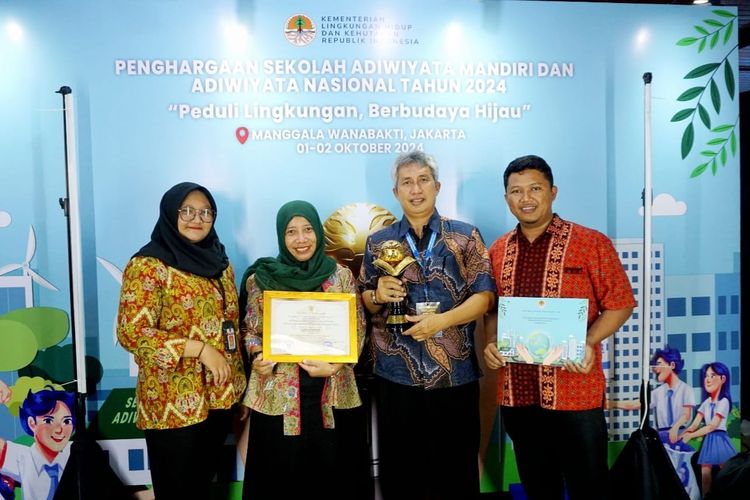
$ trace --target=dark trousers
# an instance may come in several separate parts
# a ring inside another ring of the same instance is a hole
[[[321,409],[322,379],[311,379],[300,369],[301,383],[301,435],[283,435],[283,415],[273,416],[253,411],[250,417],[249,437],[242,498],[253,500],[274,500],[324,497],[326,500],[365,499],[372,493],[368,491],[369,480],[367,439],[364,408],[333,410],[335,429],[324,429]]]
[[[456,387],[427,390],[422,388],[397,384],[378,378],[376,388],[377,433],[379,449],[379,481],[384,499],[474,499],[479,497],[478,451],[479,445],[479,383],[475,382]]]
[[[565,488],[571,500],[592,499],[604,499],[608,497],[607,487],[607,433],[603,410],[565,411],[543,409],[537,406],[521,407],[509,407],[501,406],[502,423],[508,435],[512,439],[518,471],[526,494],[530,500],[563,500]]]
[[[303,420],[303,434],[294,436],[283,436],[283,416],[271,416],[253,411],[250,417],[250,429],[242,498],[254,500],[303,498],[307,495],[317,498],[325,492],[335,491],[336,485],[334,430],[324,429],[319,422],[313,428],[311,419]]]
[[[210,498],[211,482],[217,471],[221,449],[231,428],[231,410],[210,410],[206,420],[197,424],[181,428],[161,430],[145,430],[145,436],[154,493],[158,500],[197,498]]]

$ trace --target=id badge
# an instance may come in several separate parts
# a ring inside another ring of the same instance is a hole
[[[440,312],[440,301],[433,301],[431,302],[419,302],[415,303],[417,315],[435,314]],[[439,338],[443,336],[443,332],[439,331],[433,336]]]
[[[233,322],[229,320],[222,321],[222,334],[224,343],[225,351],[229,353],[233,353],[237,351],[237,339],[235,330]]]

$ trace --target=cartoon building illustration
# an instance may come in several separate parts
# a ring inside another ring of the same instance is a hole
[[[701,366],[714,361],[723,362],[730,370],[732,401],[737,402],[739,398],[740,359],[739,272],[699,275],[665,275],[665,253],[663,244],[655,242],[652,246],[651,331],[651,351],[668,345],[680,351],[688,363],[678,377],[693,388],[695,399],[699,400],[702,387]],[[604,368],[608,383],[608,400],[637,400],[640,386],[640,357],[641,319],[639,306],[631,317],[615,335],[607,340],[603,350]],[[637,297],[640,293],[638,280],[642,263],[642,239],[621,239],[614,242]],[[638,426],[638,411],[610,409],[607,414],[611,440],[626,440]]]
[[[666,312],[668,332],[665,342],[681,351],[686,358],[690,360],[688,381],[696,392],[696,401],[700,396],[700,391],[703,385],[701,374],[701,366],[718,360],[728,367],[731,377],[730,393],[735,404],[739,399],[740,355],[739,316],[739,272],[709,275],[668,276],[667,281],[667,308]]]
[[[607,382],[608,400],[637,400],[639,395],[642,368],[641,363],[642,354],[641,349],[642,325],[640,299],[640,292],[643,261],[643,239],[617,239],[614,243],[639,304],[629,319],[616,334],[603,343],[603,366]],[[664,268],[664,246],[660,243],[653,243],[651,259],[652,265],[651,309],[651,349],[663,348],[665,327],[664,308],[665,281]],[[610,439],[614,441],[626,441],[639,424],[637,411],[610,409],[607,413]]]

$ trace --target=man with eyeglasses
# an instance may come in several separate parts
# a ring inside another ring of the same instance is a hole
[[[380,485],[384,498],[473,499],[479,496],[478,456],[480,435],[479,412],[479,378],[481,374],[475,351],[475,322],[493,305],[495,292],[487,249],[477,228],[467,223],[442,217],[434,207],[440,188],[437,165],[432,157],[418,150],[398,157],[392,169],[393,191],[405,214],[401,220],[371,235],[367,241],[360,278],[363,285],[363,302],[372,315],[372,348],[377,387],[376,395],[380,460]],[[401,279],[379,273],[372,263],[394,239],[406,255],[417,260],[405,269]],[[406,319],[412,322],[403,333],[391,333],[386,330],[387,304],[403,300],[409,310]]]

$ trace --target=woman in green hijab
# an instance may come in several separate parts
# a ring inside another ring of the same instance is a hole
[[[326,493],[327,498],[346,497],[348,493],[341,483],[339,474],[354,457],[345,456],[341,434],[334,424],[347,410],[361,405],[352,365],[309,360],[298,363],[275,363],[263,359],[262,347],[263,329],[263,290],[358,293],[356,283],[350,270],[325,254],[323,228],[317,211],[309,202],[292,200],[280,208],[276,220],[279,256],[258,259],[246,272],[242,279],[243,287],[240,303],[246,303],[243,332],[246,348],[253,361],[248,387],[243,403],[252,410],[242,498],[294,498],[317,491]],[[364,341],[365,321],[360,299],[357,295],[357,330],[360,352]]]

